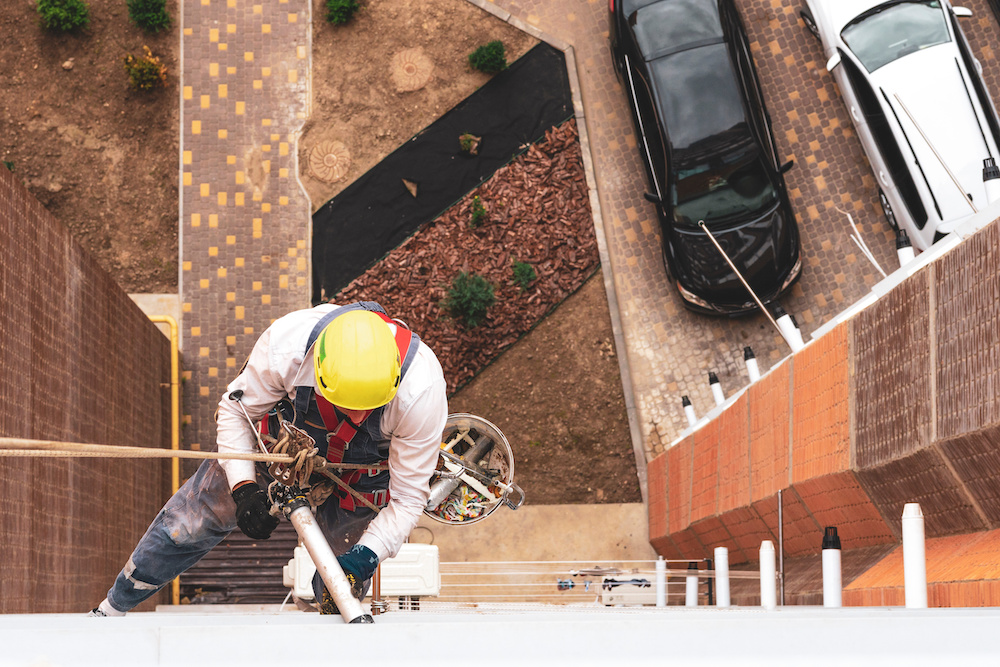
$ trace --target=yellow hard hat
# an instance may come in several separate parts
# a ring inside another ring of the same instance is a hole
[[[317,391],[333,405],[352,410],[370,410],[386,404],[394,398],[401,376],[401,363],[398,348],[391,330],[382,318],[370,311],[354,310],[337,317],[323,329],[316,340],[313,356]]]

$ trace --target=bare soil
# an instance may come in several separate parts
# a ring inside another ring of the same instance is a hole
[[[179,38],[177,0],[166,1],[175,25],[158,35],[148,35],[131,23],[123,0],[90,0],[90,27],[73,34],[50,33],[40,26],[33,0],[5,0],[0,3],[0,159],[11,164],[29,189],[128,293],[169,293],[177,291]],[[562,213],[560,217],[524,214],[516,226],[523,237],[496,236],[498,223],[471,233],[492,243],[475,254],[494,259],[499,302],[485,336],[471,336],[455,327],[441,341],[443,358],[456,360],[448,374],[452,388],[467,383],[451,397],[451,410],[477,413],[501,426],[515,450],[517,479],[532,503],[632,502],[640,500],[606,298],[596,265],[589,214],[583,203],[554,205],[553,194],[535,185],[530,198]],[[477,46],[496,39],[503,41],[511,62],[538,42],[464,0],[427,0],[418,7],[400,0],[368,0],[351,24],[334,28],[323,20],[323,0],[314,0],[312,113],[300,141],[300,176],[315,209],[489,79],[468,66],[467,57]],[[166,88],[148,94],[130,89],[122,60],[127,53],[140,54],[144,44],[169,67]],[[313,147],[338,141],[350,154],[339,180],[320,179],[308,166]],[[530,261],[540,277],[523,295],[510,280],[510,260]],[[512,215],[499,204],[513,194],[495,195],[511,185],[494,180],[488,206],[493,222]],[[561,242],[536,243],[544,227],[571,230]],[[575,140],[566,143],[567,157],[557,154],[543,156],[548,163],[579,160]],[[436,308],[445,279],[425,291],[422,308]],[[453,221],[469,217],[468,198],[448,213]],[[455,239],[442,237],[442,247],[431,254],[454,255]],[[446,316],[427,330],[413,326],[431,340],[434,328],[454,325]],[[428,60],[433,67],[423,83],[404,74],[424,75]],[[572,189],[583,185],[578,173],[567,180]],[[455,265],[439,266],[442,277]]]
[[[177,290],[177,262],[178,38],[176,28],[150,36],[131,23],[124,0],[90,0],[90,27],[76,33],[56,33],[43,29],[32,0],[5,0],[0,3],[0,159],[10,163],[32,193],[69,228],[81,245],[129,292],[171,292]],[[142,55],[144,44],[168,67],[168,86],[147,94],[130,88],[122,60],[126,54]],[[167,0],[168,11],[177,19],[176,0]]]

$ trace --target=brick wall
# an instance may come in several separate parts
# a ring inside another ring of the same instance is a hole
[[[0,167],[0,323],[0,436],[61,441],[170,448],[169,342],[107,274],[74,242],[70,235],[22,185],[16,174]],[[1,457],[0,483],[5,501],[0,506],[0,613],[51,612],[84,612],[100,601],[169,491],[169,464],[160,460],[21,458]]]
[[[1000,530],[1000,344],[1000,227],[994,222],[902,282],[864,310],[781,363],[735,399],[717,418],[683,437],[650,463],[657,484],[650,484],[651,542],[664,557],[704,558],[717,546],[729,546],[732,564],[755,560],[760,541],[778,536],[777,493],[782,490],[784,546],[787,557],[819,554],[824,526],[837,526],[845,550],[887,548],[899,544],[903,504],[920,502],[929,539]],[[991,599],[1000,584],[979,590],[963,579],[963,587],[937,590],[935,599],[944,604],[950,600]],[[871,584],[858,587],[851,597],[853,603],[896,600],[892,584],[876,594]],[[1000,559],[1000,537],[983,541],[977,555],[989,547],[994,561]],[[1000,572],[971,570],[1000,581]]]

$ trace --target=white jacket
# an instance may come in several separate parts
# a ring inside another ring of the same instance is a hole
[[[359,542],[373,550],[381,560],[395,555],[417,522],[429,495],[429,480],[436,466],[447,413],[446,385],[441,367],[434,353],[422,341],[395,395],[382,413],[381,432],[391,436],[388,462],[390,474],[388,503],[369,525]],[[324,304],[310,309],[295,311],[276,320],[258,339],[243,371],[229,385],[219,404],[217,441],[219,452],[257,452],[256,439],[239,406],[228,397],[234,390],[243,390],[242,403],[251,419],[260,420],[282,397],[294,400],[296,386],[316,386],[311,350],[304,350],[309,336],[317,321],[339,306]],[[254,464],[248,461],[220,460],[231,488],[240,482],[256,478]]]

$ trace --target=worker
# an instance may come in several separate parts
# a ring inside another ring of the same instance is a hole
[[[332,494],[316,504],[317,521],[360,600],[379,562],[396,554],[416,523],[429,497],[429,480],[435,468],[447,413],[446,387],[441,366],[431,349],[401,323],[388,318],[381,306],[370,301],[341,306],[326,304],[284,315],[261,334],[240,374],[230,383],[217,411],[217,443],[219,453],[256,452],[256,437],[247,415],[265,431],[280,409],[313,438],[321,454],[331,463],[388,463],[388,471],[345,470],[340,478],[381,510],[377,514],[341,488],[331,485]],[[192,566],[237,527],[252,540],[268,539],[278,523],[265,487],[269,479],[250,460],[206,460],[165,505],[144,534],[103,601],[88,614],[92,616],[122,616]],[[323,613],[337,613],[331,598],[317,575],[313,585]]]

